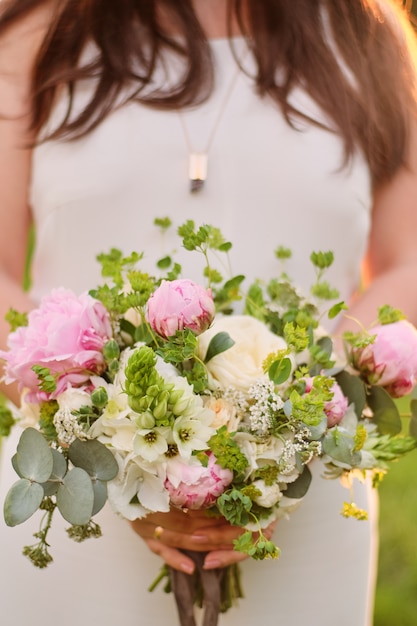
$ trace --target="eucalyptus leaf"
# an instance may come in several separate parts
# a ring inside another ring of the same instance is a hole
[[[13,468],[20,478],[24,478],[23,477],[21,473],[17,464],[17,453],[16,453],[12,456],[11,461],[11,463]]]
[[[318,344],[322,350],[330,357],[332,356],[333,348],[333,343],[330,337],[328,336],[323,336],[325,337],[321,337],[317,342],[317,346]]]
[[[355,445],[355,441],[353,436],[342,428],[336,428],[327,432],[322,442],[323,452],[331,457],[332,459],[349,467],[354,467],[360,464],[362,456],[360,452],[354,451]]]
[[[108,491],[107,490],[107,483],[103,481],[97,479],[92,482],[94,497],[94,501],[93,505],[92,516],[96,515],[104,506],[107,500]]]
[[[74,525],[82,525],[88,523],[92,515],[94,500],[94,492],[90,476],[81,468],[75,467],[68,472],[65,477],[57,492],[56,501],[59,511],[65,520]]]
[[[400,433],[402,429],[402,424],[399,411],[395,402],[383,388],[379,386],[372,386],[368,391],[368,403],[373,413],[373,420],[377,426],[380,433],[383,434],[395,435]]]
[[[69,447],[68,454],[70,460],[74,466],[84,469],[91,477],[106,481],[111,480],[116,477],[119,467],[112,453],[107,449],[105,445],[95,439],[82,441],[76,438]]]
[[[53,467],[51,475],[48,481],[41,484],[44,490],[45,496],[49,496],[54,495],[57,491],[67,471],[68,467],[67,461],[62,453],[55,449],[51,449],[53,457]]]
[[[309,431],[311,440],[316,441],[320,440],[322,436],[323,436],[327,429],[327,416],[325,415],[319,424],[314,426],[309,425],[305,427],[307,427]]]
[[[354,404],[356,414],[360,419],[366,404],[366,389],[364,383],[356,376],[352,375],[345,371],[342,371],[336,375],[336,379],[342,390],[343,394],[347,397],[350,404]]]
[[[277,385],[283,384],[289,377],[291,373],[292,369],[292,361],[288,358],[284,358],[282,359],[278,359],[271,364],[268,371],[269,378]]]
[[[24,522],[34,514],[39,508],[44,496],[44,491],[42,486],[27,479],[23,478],[12,485],[6,496],[4,506],[4,518],[7,525],[12,527]]]
[[[414,391],[413,394],[411,397],[412,398],[410,402],[410,408],[412,416],[413,417],[417,419],[417,400],[414,396]]]
[[[204,362],[206,363],[210,361],[213,357],[223,352],[232,347],[235,343],[234,341],[227,332],[221,331],[214,336],[211,340],[209,344]]]
[[[304,466],[303,472],[300,475],[294,482],[288,484],[287,489],[283,492],[286,497],[297,499],[302,498],[307,492],[310,486],[312,478],[311,472],[308,467],[309,466]]]
[[[42,483],[48,480],[51,474],[53,466],[53,458],[51,450],[44,436],[38,431],[33,428],[26,428],[23,432],[18,443],[15,464],[19,475],[34,482]]]
[[[409,430],[410,436],[411,436],[417,439],[417,417],[413,416],[412,416],[410,420]]]

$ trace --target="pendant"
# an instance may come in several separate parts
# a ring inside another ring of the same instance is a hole
[[[207,177],[207,153],[191,153],[189,156],[189,168],[190,190],[191,193],[195,193],[200,191],[204,186],[205,181]]]

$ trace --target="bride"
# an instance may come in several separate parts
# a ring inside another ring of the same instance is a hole
[[[412,57],[415,41],[398,3],[384,0],[119,0],[2,0],[0,11],[0,319],[10,307],[26,311],[53,287],[64,285],[79,292],[100,282],[95,256],[113,246],[125,251],[144,250],[147,267],[178,244],[168,236],[162,238],[153,221],[168,215],[177,226],[187,219],[214,224],[234,243],[232,259],[234,269],[250,278],[271,278],[276,270],[273,251],[280,243],[292,249],[294,261],[287,270],[300,286],[310,286],[309,256],[312,250],[334,250],[336,260],[329,280],[338,287],[354,315],[368,325],[380,304],[391,303],[417,323],[417,246],[417,174],[415,78]],[[205,551],[205,569],[222,567],[244,558],[231,548],[239,530],[221,521],[176,512],[152,515],[130,525],[107,510],[98,516],[104,536],[79,546],[67,539],[63,524],[51,534],[54,562],[46,571],[38,571],[19,553],[37,529],[37,519],[11,529],[0,523],[0,592],[3,626],[70,624],[174,624],[174,599],[158,590],[151,595],[147,590],[162,562],[190,574],[194,565],[180,548]],[[261,619],[264,625],[371,626],[376,546],[376,502],[367,484],[356,486],[358,505],[371,511],[369,523],[346,520],[339,515],[344,490],[337,482],[322,480],[320,463],[316,463],[312,487],[298,512],[272,529],[283,553],[278,562],[242,562],[245,600],[220,618],[222,626],[251,626]],[[18,429],[4,445],[0,479],[2,499],[15,478],[10,462]],[[30,224],[36,232],[31,291],[26,295],[21,288]],[[199,278],[185,253],[179,252],[185,276]],[[2,348],[8,328],[1,320]],[[362,276],[366,288],[356,297]],[[16,390],[4,389],[18,403]]]

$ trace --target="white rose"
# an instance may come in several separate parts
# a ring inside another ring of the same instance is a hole
[[[90,394],[83,390],[79,388],[68,387],[67,389],[58,396],[57,400],[60,410],[78,411],[82,406],[91,406],[91,398]]]
[[[281,492],[278,485],[276,483],[272,485],[266,485],[264,481],[260,479],[253,482],[253,486],[259,490],[262,494],[254,498],[255,503],[262,507],[269,508],[275,505],[279,501],[282,496]]]
[[[210,426],[217,429],[225,425],[227,426],[228,431],[232,432],[237,430],[240,421],[237,415],[236,407],[230,402],[222,398],[217,398],[210,396],[204,397],[204,407],[211,409],[214,413],[214,419]]]
[[[198,350],[200,358],[204,359],[211,339],[219,332],[227,332],[235,343],[232,347],[212,358],[207,364],[207,368],[214,382],[224,389],[231,387],[246,393],[256,380],[264,376],[262,365],[268,355],[287,348],[285,340],[274,334],[260,321],[250,316],[240,315],[242,316],[226,316],[217,318],[209,329],[200,335],[198,339]]]

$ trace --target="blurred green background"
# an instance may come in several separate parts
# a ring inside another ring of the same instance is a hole
[[[417,450],[392,466],[379,488],[380,502],[380,519],[379,523],[380,541],[378,573],[374,617],[374,626],[417,626],[417,539],[416,535],[417,525],[417,493],[415,489],[417,472]],[[417,25],[417,1],[405,0],[404,4],[412,13],[412,22]]]

